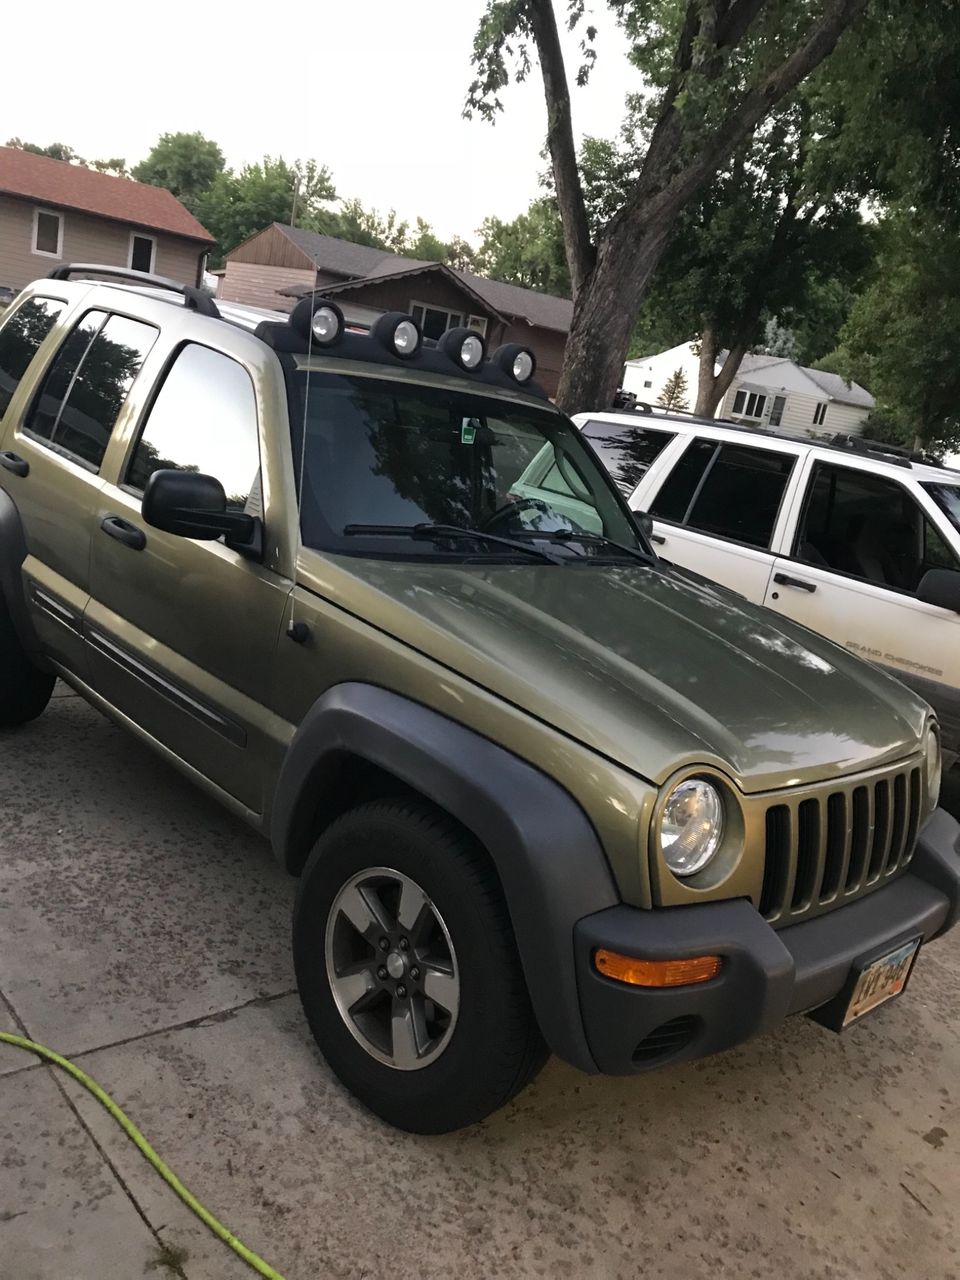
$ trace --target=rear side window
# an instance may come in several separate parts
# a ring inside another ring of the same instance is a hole
[[[649,511],[653,516],[676,523],[684,521],[692,500],[717,449],[716,441],[697,439],[691,442],[662,486],[650,506]]]
[[[99,467],[118,416],[137,373],[159,332],[152,326],[124,317],[93,310],[84,316],[64,342],[53,361],[25,425],[26,431],[95,469]]]
[[[632,494],[651,464],[674,437],[674,433],[652,429],[636,424],[626,425],[595,421],[586,423],[581,431],[596,451],[613,480],[626,496]]]
[[[60,299],[33,297],[24,302],[7,320],[0,331],[0,419],[4,415],[23,376],[65,305]]]
[[[896,480],[870,472],[819,462],[815,466],[794,551],[799,560],[900,592],[914,593],[927,570],[937,568],[958,569],[957,557],[922,511],[912,494]]]
[[[224,487],[229,507],[260,515],[260,463],[257,408],[253,384],[247,371],[230,356],[191,343],[180,350],[159,388],[128,470],[126,484],[141,493],[153,472],[163,469],[183,469],[216,477]]]
[[[793,455],[724,443],[709,471],[686,519],[689,527],[758,548],[769,548],[780,505],[795,461]]]

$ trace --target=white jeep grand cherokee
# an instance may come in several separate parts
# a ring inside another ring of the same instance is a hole
[[[960,752],[960,474],[856,437],[839,437],[829,444],[672,413],[613,411],[577,415],[575,420],[635,509],[652,517],[652,534],[659,553],[819,632],[890,671],[926,698],[938,712],[947,753]],[[544,490],[567,490],[571,520],[576,520],[577,496],[562,475],[538,474],[536,458],[514,487],[517,494],[531,497]]]

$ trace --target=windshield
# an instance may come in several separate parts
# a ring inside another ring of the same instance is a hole
[[[937,482],[923,482],[923,487],[947,516],[955,528],[960,532],[960,485]]]
[[[306,546],[350,554],[461,560],[478,558],[536,563],[533,547],[548,544],[552,553],[544,559],[623,560],[644,546],[627,509],[571,423],[559,413],[468,391],[461,392],[328,372],[310,372],[297,368],[289,371],[294,456],[299,470],[303,427],[306,423],[301,504],[302,535]],[[489,535],[488,539],[448,536],[453,526]],[[430,532],[433,526],[445,526],[447,535]]]

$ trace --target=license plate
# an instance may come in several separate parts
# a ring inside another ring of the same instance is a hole
[[[900,995],[905,987],[920,947],[921,939],[914,939],[870,963],[862,970],[857,979],[844,1016],[842,1026],[846,1027],[868,1013]]]

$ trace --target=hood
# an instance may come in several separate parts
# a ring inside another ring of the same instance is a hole
[[[301,582],[391,635],[656,784],[687,763],[713,763],[727,770],[747,792],[825,780],[902,758],[919,748],[928,709],[925,703],[892,678],[825,639],[687,571],[662,566],[581,564],[455,566],[340,557],[335,560],[305,551],[301,565]]]

